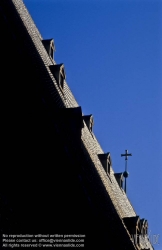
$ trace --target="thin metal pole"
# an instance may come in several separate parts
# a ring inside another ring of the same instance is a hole
[[[124,171],[123,175],[125,179],[125,194],[126,192],[126,179],[128,176],[127,168],[127,164],[128,156],[132,156],[132,154],[128,153],[128,150],[125,150],[125,154],[121,154],[121,156],[125,156],[125,173]]]
[[[125,172],[127,172],[127,159],[125,159]],[[125,178],[125,194],[126,192],[126,179],[128,178]]]

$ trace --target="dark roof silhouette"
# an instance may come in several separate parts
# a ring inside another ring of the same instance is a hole
[[[138,217],[125,193],[116,178],[111,164],[110,155],[103,151],[92,130],[93,122],[93,115],[84,115],[81,108],[75,99],[66,81],[66,75],[63,63],[57,65],[52,56],[54,49],[53,39],[44,40],[39,32],[26,8],[21,0],[1,0],[0,5],[1,45],[1,91],[3,107],[2,114],[2,177],[0,193],[1,202],[0,224],[1,233],[18,234],[22,233],[31,234],[55,234],[86,234],[85,247],[90,248],[96,246],[100,249],[153,249],[147,238],[140,246],[131,239],[132,234],[140,234],[142,230],[147,230],[142,220]]]

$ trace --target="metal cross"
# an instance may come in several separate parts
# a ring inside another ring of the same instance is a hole
[[[125,156],[125,173],[124,171],[123,175],[125,178],[125,194],[126,192],[126,179],[128,176],[127,168],[127,164],[128,156],[132,156],[132,154],[128,154],[128,150],[125,150],[125,154],[121,154],[121,157]]]

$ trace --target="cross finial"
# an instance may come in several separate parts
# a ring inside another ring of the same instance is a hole
[[[121,158],[123,156],[125,156],[125,173],[124,171],[123,175],[125,178],[125,194],[126,192],[126,179],[128,176],[127,168],[127,164],[128,156],[132,156],[132,154],[128,154],[128,150],[125,150],[125,154],[121,154]]]
[[[125,160],[128,160],[128,156],[132,156],[132,154],[128,154],[128,150],[125,150],[125,154],[121,154],[121,158],[123,156],[125,156]]]

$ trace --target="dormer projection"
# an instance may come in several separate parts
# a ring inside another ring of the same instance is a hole
[[[52,39],[45,39],[47,40],[42,40],[42,42],[49,56],[53,59],[54,59],[54,53],[55,49],[54,40]]]
[[[124,178],[123,173],[115,173],[114,175],[116,179],[116,180],[118,183],[119,187],[123,189],[123,184]]]
[[[49,67],[51,71],[51,72],[56,80],[57,83],[62,92],[63,92],[64,86],[64,81],[66,78],[65,70],[64,65],[65,64],[58,64],[56,65],[50,65]]]
[[[88,115],[84,115],[83,117],[83,121],[84,120],[90,132],[92,132],[92,129],[94,124],[94,120],[92,114]]]
[[[103,166],[103,167],[105,170],[108,176],[109,174],[110,176],[110,166],[112,166],[112,162],[111,157],[109,151],[108,153],[100,154],[98,154],[98,156]]]

